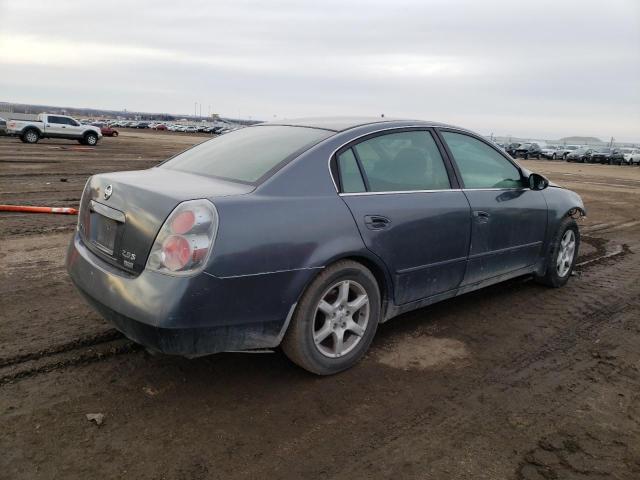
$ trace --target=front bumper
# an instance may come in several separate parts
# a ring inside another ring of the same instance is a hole
[[[229,278],[220,278],[204,273],[189,277],[176,277],[145,270],[139,276],[134,276],[113,267],[100,259],[86,248],[76,233],[68,248],[66,266],[71,279],[86,300],[107,320],[130,339],[154,351],[185,356],[196,356],[225,351],[275,347],[280,343],[297,298],[297,286],[304,280],[299,271]]]

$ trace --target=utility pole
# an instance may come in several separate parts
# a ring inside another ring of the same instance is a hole
[[[197,112],[197,102],[194,102],[194,117],[196,116]]]
[[[615,141],[614,137],[611,137],[609,145],[609,148],[612,148],[613,147],[614,139]]]

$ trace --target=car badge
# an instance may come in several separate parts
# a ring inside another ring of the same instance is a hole
[[[112,185],[109,185],[105,188],[104,193],[104,199],[107,200],[110,198],[113,192],[113,188]]]

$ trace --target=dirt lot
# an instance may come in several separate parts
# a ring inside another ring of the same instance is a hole
[[[527,161],[525,165],[582,194],[590,214],[583,222],[583,245],[577,274],[565,288],[552,291],[523,278],[411,313],[382,326],[367,358],[354,369],[330,378],[316,378],[291,365],[282,354],[224,354],[193,360],[150,355],[118,334],[78,297],[62,268],[65,251],[76,217],[0,213],[0,479],[52,479],[124,478],[141,479],[276,478],[565,479],[640,479],[640,168]],[[63,141],[45,141],[33,146],[0,136],[0,202],[76,206],[86,178],[92,173],[147,167],[206,137],[130,131],[90,148]],[[101,427],[86,419],[88,412],[105,414]]]

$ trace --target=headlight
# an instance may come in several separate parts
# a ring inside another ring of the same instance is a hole
[[[218,226],[218,215],[214,205],[210,201],[202,199],[186,201],[178,205],[169,216],[161,228],[156,238],[147,261],[146,268],[158,272],[173,275],[192,275],[202,270],[206,264],[213,246]]]

